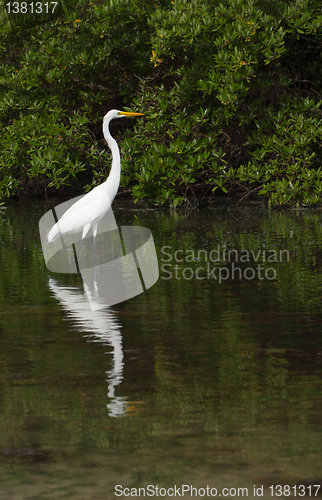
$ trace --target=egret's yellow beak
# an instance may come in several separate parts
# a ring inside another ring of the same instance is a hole
[[[125,112],[121,111],[117,114],[127,116],[129,117],[134,116],[144,116],[144,114],[143,113],[129,112]]]

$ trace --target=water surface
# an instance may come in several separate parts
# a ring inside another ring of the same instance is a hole
[[[45,266],[39,240],[38,221],[50,206],[12,205],[0,213],[0,402],[0,450],[1,480],[0,499],[111,499],[124,488],[159,487],[163,498],[171,498],[170,487],[193,486],[198,498],[203,496],[203,488],[217,488],[219,497],[223,488],[249,488],[247,496],[253,496],[254,485],[263,488],[264,498],[271,498],[271,486],[304,484],[308,495],[310,485],[321,482],[322,419],[322,354],[321,335],[322,239],[320,210],[270,210],[258,205],[236,206],[218,204],[207,210],[175,212],[125,209],[118,203],[114,211],[118,225],[142,225],[152,231],[159,262],[160,278],[153,287],[129,301],[92,312],[85,298],[81,276],[50,273]]]

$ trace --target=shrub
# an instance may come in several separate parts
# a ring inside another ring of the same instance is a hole
[[[134,166],[127,164],[125,174],[128,180],[137,181],[132,193],[139,198],[147,197],[162,202],[169,200],[174,205],[185,199],[190,191],[195,197],[218,190],[227,193],[237,193],[244,197],[254,193],[264,195],[273,203],[312,204],[319,199],[322,187],[321,150],[319,140],[322,130],[320,110],[321,98],[321,17],[318,3],[305,1],[288,4],[284,2],[255,2],[251,0],[232,0],[222,3],[205,0],[176,0],[163,7],[157,8],[148,20],[153,29],[151,61],[155,67],[155,79],[160,81],[158,88],[152,81],[147,81],[134,101],[135,105],[147,110],[151,117],[135,136],[123,143],[129,158],[138,153]]]
[[[0,53],[0,118],[3,132],[0,141],[2,154],[0,158],[0,194],[9,196],[19,188],[26,189],[32,179],[37,179],[36,186],[41,188],[83,184],[90,180],[94,183],[106,174],[106,167],[109,162],[109,155],[100,141],[102,141],[101,126],[103,116],[110,107],[122,104],[123,100],[135,86],[149,59],[149,51],[139,37],[149,28],[143,25],[141,18],[147,17],[139,2],[120,1],[111,2],[109,6],[103,2],[90,3],[83,0],[72,8],[67,8],[63,2],[50,14],[7,14],[6,6],[2,6],[0,21],[2,34]],[[83,173],[95,170],[98,174],[92,180]],[[140,33],[136,28],[140,20]]]
[[[72,9],[68,9],[63,1],[51,15],[8,15],[2,6],[1,18],[2,38],[0,53],[0,118],[3,128],[1,143],[3,153],[0,162],[0,193],[8,196],[20,188],[26,189],[32,180],[42,189],[70,185],[91,187],[106,178],[109,154],[102,141],[101,120],[106,111],[112,107],[141,110],[147,117],[130,132],[122,134],[123,175],[122,185],[131,189],[133,197],[176,206],[185,200],[215,193],[239,194],[243,198],[255,193],[267,197],[271,203],[312,204],[319,200],[322,187],[321,154],[321,31],[322,19],[318,0],[289,2],[277,0],[230,0],[224,3],[212,0],[111,0],[107,2],[82,0]]]

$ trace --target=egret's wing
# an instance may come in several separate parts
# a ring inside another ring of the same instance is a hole
[[[83,197],[87,198],[86,203],[78,203],[83,201],[83,198],[77,202],[68,209],[58,222],[58,232],[63,234],[68,233],[82,231],[86,225],[100,219],[106,212],[110,206],[110,204],[107,196],[105,195],[104,200],[100,197],[95,198],[91,197],[92,198]]]
[[[104,189],[103,190],[101,185],[95,188],[80,199],[76,202],[62,215],[61,219],[62,219],[68,216],[70,212],[77,212],[83,208],[84,207],[88,206],[94,201],[100,200],[104,205],[104,201],[107,205],[109,202],[107,194],[106,196],[106,192]]]

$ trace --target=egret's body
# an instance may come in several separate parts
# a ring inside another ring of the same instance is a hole
[[[55,241],[59,234],[72,234],[82,231],[82,242],[91,228],[95,242],[99,222],[105,215],[110,208],[119,188],[121,171],[121,164],[119,148],[116,141],[111,135],[109,131],[109,124],[112,119],[130,116],[142,116],[142,113],[134,113],[111,110],[105,116],[103,122],[103,133],[112,153],[112,165],[110,174],[105,182],[95,188],[82,198],[76,202],[66,211],[55,225],[51,229],[48,234],[48,243]]]

